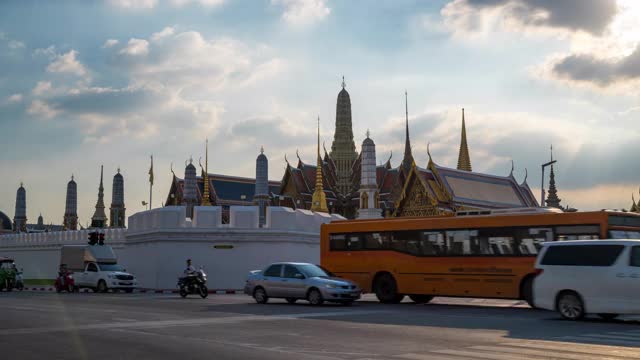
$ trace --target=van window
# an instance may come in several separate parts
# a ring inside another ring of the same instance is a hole
[[[640,267],[640,246],[633,246],[631,250],[630,262],[630,266],[636,267]]]
[[[94,263],[89,263],[87,267],[87,271],[92,272],[98,272],[98,269],[96,264]]]
[[[624,245],[570,245],[568,246],[550,246],[547,250],[541,262],[541,265],[585,266],[612,266],[624,248]]]

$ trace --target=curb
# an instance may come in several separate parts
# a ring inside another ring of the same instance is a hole
[[[155,289],[137,288],[139,289],[134,289],[133,293],[143,293],[166,294],[177,294],[179,291],[175,289]],[[245,292],[243,290],[223,289],[209,289],[208,293],[220,295],[225,294],[242,294]],[[55,287],[25,287],[23,291],[49,292],[55,291]],[[78,291],[84,293],[94,292],[90,289],[85,288]]]

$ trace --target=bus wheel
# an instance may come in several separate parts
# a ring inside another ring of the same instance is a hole
[[[425,304],[430,302],[433,298],[433,296],[427,295],[409,295],[409,297],[414,303],[421,304]]]
[[[376,296],[380,302],[388,304],[400,303],[405,296],[397,293],[397,285],[395,280],[391,274],[385,273],[380,275],[375,279],[374,283],[374,287]]]

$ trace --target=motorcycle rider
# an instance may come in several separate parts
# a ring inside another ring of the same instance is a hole
[[[191,259],[187,259],[186,264],[187,264],[187,268],[184,271],[185,276],[193,275],[196,271],[195,267],[192,264],[192,263]]]
[[[64,286],[66,286],[65,282],[67,273],[68,273],[67,266],[66,264],[60,264],[59,269],[58,275],[59,275],[61,285]]]

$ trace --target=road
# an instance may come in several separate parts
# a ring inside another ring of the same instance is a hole
[[[5,359],[304,359],[404,360],[460,359],[620,359],[640,359],[640,321],[632,318],[607,323],[596,318],[578,322],[561,321],[555,313],[532,309],[513,301],[436,298],[433,304],[417,305],[409,302],[396,305],[381,305],[369,296],[350,307],[335,305],[312,307],[303,302],[292,305],[273,299],[266,305],[255,304],[251,298],[241,295],[211,295],[206,300],[194,297],[184,299],[168,294],[65,294],[26,292],[2,292],[0,296],[0,352]]]

